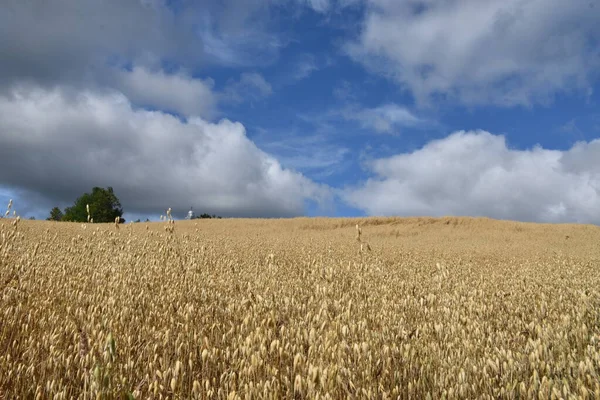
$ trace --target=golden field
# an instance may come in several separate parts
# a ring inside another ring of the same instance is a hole
[[[587,225],[544,225],[470,218],[419,218],[317,219],[302,218],[286,220],[200,220],[175,222],[174,232],[166,232],[167,223],[87,224],[0,220],[0,399],[95,399],[99,398],[172,399],[259,399],[310,398],[435,399],[600,398],[600,228]],[[362,234],[358,242],[356,224],[361,226]]]

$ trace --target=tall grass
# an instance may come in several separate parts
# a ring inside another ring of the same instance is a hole
[[[359,219],[309,221],[302,219],[282,221],[215,220],[177,222],[177,231],[171,222],[129,225],[125,230],[97,223],[82,229],[80,224],[40,221],[0,222],[0,398],[111,399],[122,397],[139,399],[352,398],[436,399],[441,398],[600,398],[600,275],[597,231],[588,227],[528,225],[522,233],[514,232],[514,223],[479,222],[419,225],[419,221],[371,224]],[[398,237],[392,232],[399,230],[420,232],[415,236]],[[314,223],[319,229],[306,229],[307,223]]]

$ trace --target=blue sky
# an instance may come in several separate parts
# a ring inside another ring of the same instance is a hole
[[[530,221],[600,223],[600,23],[600,6],[590,0],[486,0],[337,0],[167,1],[157,0],[36,2],[11,1],[0,13],[0,53],[5,61],[0,68],[0,203],[14,198],[14,209],[24,217],[45,218],[53,205],[65,207],[94,186],[114,186],[129,219],[157,218],[169,206],[182,218],[191,205],[196,211],[227,216],[284,217],[303,215],[352,216],[375,215],[467,215]]]

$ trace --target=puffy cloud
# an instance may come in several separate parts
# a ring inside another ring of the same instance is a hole
[[[586,92],[600,65],[600,51],[597,45],[600,38],[600,8],[586,0],[565,1],[557,0],[410,0],[406,1],[370,0],[360,36],[347,47],[351,56],[376,71],[393,78],[412,91],[420,102],[426,103],[434,96],[441,95],[470,104],[490,103],[508,106],[517,104],[524,105],[549,101],[555,93],[576,90]]]
[[[213,92],[213,80],[207,80],[195,79],[182,72],[171,74],[165,74],[162,70],[156,71],[151,71],[143,67],[136,66],[130,71],[121,71],[117,73],[116,85],[136,105],[177,113],[187,116],[196,116],[209,117],[214,114],[216,105],[216,97]]]
[[[184,122],[169,114],[133,109],[126,97],[115,91],[96,92],[90,91],[69,93],[57,88],[50,90],[33,87],[21,87],[0,98],[0,179],[5,185],[55,203],[71,202],[79,195],[95,186],[113,186],[125,209],[135,213],[157,213],[169,207],[181,212],[193,205],[197,210],[227,216],[285,216],[302,215],[307,200],[325,203],[329,200],[328,188],[316,184],[300,174],[283,168],[277,160],[260,150],[247,138],[243,125],[226,120],[211,124],[196,116]]]
[[[544,222],[561,222],[600,223],[600,139],[589,142],[579,142],[567,151],[548,150],[538,147],[528,150],[515,150],[508,147],[504,137],[483,131],[459,131],[443,139],[432,141],[417,151],[371,161],[369,167],[375,176],[358,186],[345,189],[342,194],[346,201],[372,215],[462,215]]]

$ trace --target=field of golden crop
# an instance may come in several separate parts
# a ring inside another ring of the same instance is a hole
[[[0,220],[0,399],[95,399],[99,398],[172,399],[212,398],[217,399],[350,398],[395,399],[600,398],[600,227],[581,225],[541,225],[467,218],[357,219],[299,219],[287,220],[204,220],[176,222],[174,232],[166,232],[167,223],[109,224],[80,224],[27,221]],[[355,224],[359,223],[363,234],[358,242]]]

